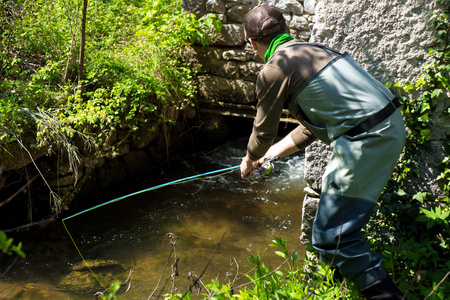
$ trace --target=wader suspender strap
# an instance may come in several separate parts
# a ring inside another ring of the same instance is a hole
[[[391,115],[401,104],[396,96],[395,98],[388,103],[383,109],[372,115],[361,123],[344,133],[346,135],[353,137],[357,135],[368,131],[377,125]],[[320,44],[314,43],[292,43],[285,46],[286,47],[297,45],[309,45],[316,46],[323,49],[330,51],[338,55],[342,55],[341,53],[335,50]],[[309,119],[301,108],[297,106],[298,111],[297,112],[296,119],[298,120],[301,118],[309,124],[313,124]]]
[[[395,98],[387,104],[384,108],[353,128],[349,130],[343,134],[353,137],[364,132],[368,132],[369,130],[377,125],[391,115],[397,108],[401,106],[400,102],[399,102],[398,98]]]

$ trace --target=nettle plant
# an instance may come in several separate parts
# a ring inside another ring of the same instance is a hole
[[[396,283],[407,293],[406,299],[422,299],[427,296],[433,299],[447,299],[450,295],[450,260],[450,208],[449,204],[450,180],[450,141],[441,139],[444,151],[443,158],[439,167],[440,171],[438,182],[443,193],[434,200],[431,191],[421,191],[412,195],[407,190],[408,179],[420,177],[418,158],[421,152],[429,153],[431,149],[433,124],[431,117],[436,114],[442,114],[444,118],[450,116],[450,111],[448,98],[450,94],[450,53],[449,42],[450,28],[449,10],[441,14],[432,16],[438,38],[438,47],[429,50],[430,61],[424,68],[416,83],[395,84],[394,89],[402,95],[403,114],[407,129],[407,139],[405,148],[400,158],[395,171],[384,193],[376,216],[372,218],[365,235],[377,250],[382,253],[385,265]]]

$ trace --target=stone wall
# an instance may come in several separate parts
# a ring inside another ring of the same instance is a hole
[[[436,10],[436,1],[418,0],[367,1],[363,0],[270,0],[261,2],[278,7],[283,12],[294,37],[300,41],[321,43],[342,52],[347,51],[367,70],[383,83],[409,80],[414,83],[426,60],[426,54],[436,41],[430,17]],[[193,52],[189,54],[195,67],[200,69],[199,80],[199,102],[210,100],[246,104],[255,103],[254,83],[262,62],[244,40],[243,18],[248,11],[260,2],[253,0],[182,0],[184,9],[200,17],[208,13],[216,13],[223,23],[222,32],[214,36],[210,47],[194,47]],[[321,178],[330,154],[328,146],[320,142],[316,142],[306,149],[305,179],[308,185],[303,205],[302,242],[309,243],[313,219],[320,195]],[[442,143],[450,134],[448,117],[436,116],[434,122],[436,127],[433,135],[435,149],[424,156],[421,172],[425,179],[411,184],[411,189],[436,190],[434,166],[443,154]],[[441,107],[448,107],[448,103],[443,103]]]
[[[194,46],[192,52],[188,54],[195,68],[201,69],[198,77],[199,85],[199,100],[211,99],[215,101],[249,104],[255,102],[254,86],[258,72],[264,63],[245,41],[245,35],[243,21],[245,14],[260,2],[253,0],[182,0],[184,10],[194,13],[198,18],[210,13],[215,13],[222,22],[222,30],[220,34],[212,36],[212,40],[209,47]],[[281,1],[274,0],[265,2],[281,9],[285,16],[293,36],[300,41],[309,41],[313,24],[314,1],[305,1],[287,0]]]

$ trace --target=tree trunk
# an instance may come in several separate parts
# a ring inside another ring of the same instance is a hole
[[[79,88],[82,94],[82,82],[84,75],[84,60],[85,40],[86,19],[88,0],[83,0],[82,20],[81,25],[81,34],[80,45],[79,66],[79,79],[78,77]]]

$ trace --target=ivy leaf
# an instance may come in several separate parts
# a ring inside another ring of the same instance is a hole
[[[427,198],[427,197],[431,195],[429,192],[419,192],[412,197],[412,198],[420,202],[421,203],[423,203]]]
[[[427,113],[419,117],[419,121],[420,120],[424,122],[430,121],[429,120],[429,114]]]
[[[415,91],[415,89],[416,89],[414,85],[409,83],[410,82],[406,82],[404,86],[404,91],[406,92]]]
[[[444,92],[443,91],[442,89],[435,89],[431,94],[431,98],[433,98],[437,97]],[[444,84],[444,82],[440,81],[442,82],[444,86],[445,88],[446,84]]]
[[[426,140],[430,139],[429,138],[430,133],[430,129],[424,129],[420,131],[422,137]]]
[[[406,192],[399,188],[396,192],[397,195],[400,196],[405,196],[406,194]]]

